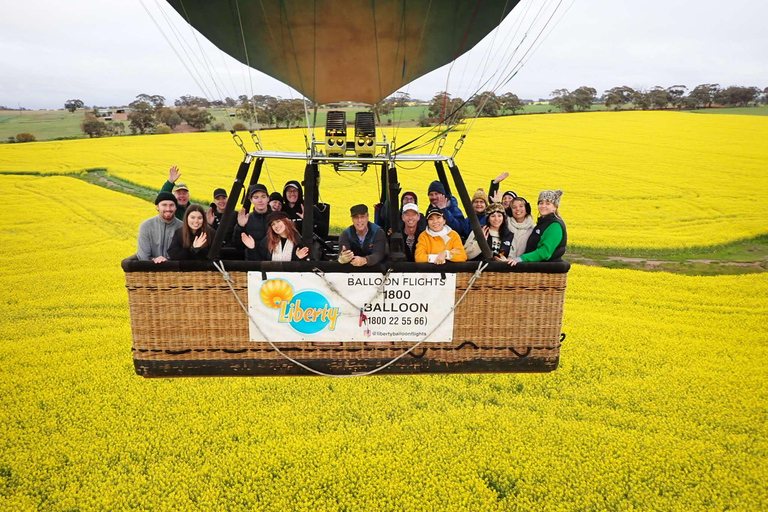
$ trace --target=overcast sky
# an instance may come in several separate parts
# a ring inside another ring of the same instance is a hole
[[[498,92],[513,92],[522,98],[538,99],[558,88],[595,87],[599,93],[612,86],[627,85],[636,88],[682,84],[692,87],[701,83],[768,87],[768,39],[766,27],[768,0],[648,0],[636,2],[613,0],[564,0],[544,35],[549,34],[517,75]],[[170,101],[184,94],[208,96],[193,80],[138,0],[26,0],[0,0],[0,105],[31,108],[61,108],[67,99],[80,98],[88,105],[125,105],[141,93],[164,95]],[[466,56],[455,62],[447,90],[464,97],[472,86],[476,66],[485,67],[485,55],[495,55],[488,69],[493,69],[504,55],[501,50],[517,25],[528,26],[520,17],[529,2],[535,10],[543,2],[552,10],[559,0],[523,0],[510,18]],[[214,75],[238,95],[246,92],[241,65],[207,44],[203,49],[215,64]],[[417,80],[406,88],[412,96],[427,99],[446,86],[447,66]],[[294,90],[254,70],[252,77],[255,93],[286,97],[301,97]],[[160,24],[165,24],[160,8],[170,15],[196,50],[196,44],[181,18],[163,0],[143,0]],[[520,48],[527,49],[534,36],[530,35]],[[538,33],[541,23],[534,25],[531,34]]]

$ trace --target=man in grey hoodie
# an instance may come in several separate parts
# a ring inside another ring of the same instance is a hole
[[[169,192],[160,192],[155,199],[155,204],[159,214],[143,222],[139,227],[137,256],[139,260],[151,260],[155,263],[167,262],[168,256],[168,249],[175,231],[183,225],[182,221],[175,217],[177,206],[176,196]]]

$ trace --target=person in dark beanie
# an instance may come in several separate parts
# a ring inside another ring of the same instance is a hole
[[[447,197],[445,189],[442,183],[436,180],[430,183],[428,190],[428,194],[430,202],[430,206],[438,208],[442,211],[446,224],[464,239],[468,233],[465,233],[464,216],[458,206],[458,201],[455,196]]]
[[[535,227],[527,240],[525,253],[519,257],[515,257],[508,263],[513,266],[520,262],[560,261],[566,251],[567,239],[566,225],[559,215],[559,206],[563,190],[545,190],[539,193],[538,202],[539,217]]]
[[[338,261],[343,264],[350,263],[354,266],[374,266],[385,259],[387,247],[384,231],[377,225],[369,221],[368,207],[362,203],[351,207],[352,225],[339,235],[339,245],[340,249]]]
[[[269,194],[266,187],[262,184],[257,183],[249,187],[246,198],[251,202],[253,209],[250,214],[243,208],[239,211],[233,237],[233,245],[243,251],[246,247],[243,241],[246,234],[258,243],[267,235],[267,215],[270,213],[268,204],[269,198]]]
[[[151,260],[157,264],[168,260],[168,249],[171,243],[173,235],[178,228],[182,226],[182,221],[175,217],[177,206],[176,197],[170,192],[160,192],[156,197],[154,203],[158,214],[142,223],[139,227],[137,256],[139,260]]]
[[[284,199],[282,195],[278,192],[272,192],[269,197],[269,207],[272,212],[282,211]]]
[[[294,179],[285,184],[283,192],[283,200],[282,211],[286,213],[293,222],[297,230],[301,233],[303,228],[304,208],[304,203],[303,190],[300,183]],[[324,220],[322,214],[316,203],[313,213],[313,232],[321,236],[327,235],[328,227]]]

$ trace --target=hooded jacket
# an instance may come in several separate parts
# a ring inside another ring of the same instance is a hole
[[[303,189],[299,181],[295,180],[291,180],[285,183],[283,191],[283,207],[282,211],[288,215],[289,219],[293,221],[299,233],[303,233],[302,229],[303,225],[303,219],[300,215],[303,211],[302,207],[304,203]],[[313,232],[321,235],[327,233],[328,229],[324,220],[322,213],[316,203],[313,213]],[[298,191],[298,201],[291,207],[286,196],[286,192],[290,185],[294,185]]]

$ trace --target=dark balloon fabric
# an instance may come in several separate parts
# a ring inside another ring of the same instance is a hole
[[[352,101],[374,104],[419,77],[450,62],[469,50],[503,21],[520,0],[310,0],[167,0],[179,14],[214,44],[232,57],[289,85],[311,100],[321,103]]]

